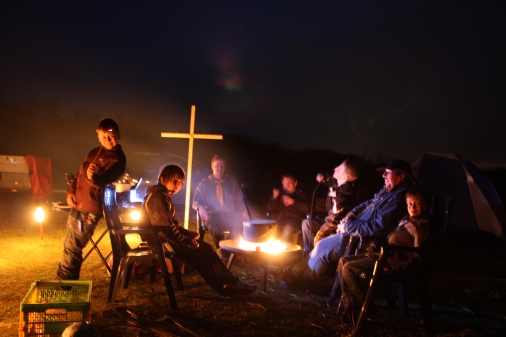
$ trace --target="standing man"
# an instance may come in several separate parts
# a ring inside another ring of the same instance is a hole
[[[381,172],[385,183],[383,188],[371,199],[357,206],[344,217],[338,226],[336,234],[325,238],[318,242],[307,258],[284,272],[283,277],[289,287],[297,288],[306,290],[312,288],[320,277],[329,268],[337,263],[344,254],[350,236],[367,237],[386,242],[386,237],[393,232],[400,220],[405,216],[407,207],[405,197],[407,191],[413,187],[414,179],[411,175],[411,166],[403,160],[393,159],[384,167],[380,167],[376,171]]]
[[[101,146],[93,149],[87,155],[78,172],[70,183],[66,195],[67,204],[72,207],[67,222],[67,234],[64,244],[64,248],[61,260],[56,271],[56,280],[79,280],[81,267],[83,259],[82,251],[93,234],[98,222],[102,217],[102,195],[104,186],[118,180],[124,172],[126,164],[126,158],[118,142],[120,138],[119,126],[115,120],[108,118],[101,120],[96,130]]]
[[[212,174],[202,180],[197,187],[194,195],[192,207],[198,212],[203,221],[205,221],[216,248],[219,248],[219,242],[224,239],[224,231],[230,231],[230,239],[238,239],[242,233],[242,221],[249,218],[244,201],[240,182],[236,178],[226,175],[226,161],[217,154],[212,159],[211,164]],[[220,251],[222,260],[228,261],[229,254]]]
[[[290,173],[283,174],[281,179],[282,189],[276,188],[273,189],[272,197],[268,200],[268,210],[271,211],[278,212],[277,222],[282,241],[289,243],[293,243],[293,234],[300,232],[302,220],[305,219],[310,210],[310,203],[308,195],[303,189],[298,186],[298,182],[296,176]]]
[[[355,184],[355,180],[357,180],[359,173],[357,165],[353,162],[349,160],[345,160],[339,166],[335,167],[333,177],[337,183],[337,187],[330,181],[328,182],[329,186],[329,190],[326,203],[326,207],[328,214],[323,224],[316,221],[307,219],[303,220],[302,225],[304,252],[308,255],[316,243],[325,237],[336,233],[337,225],[357,204],[357,194]],[[323,174],[318,174],[316,178],[318,182],[322,182],[324,178]]]

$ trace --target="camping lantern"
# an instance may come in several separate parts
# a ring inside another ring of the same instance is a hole
[[[43,223],[45,216],[44,211],[41,206],[37,207],[34,216],[35,220],[39,223],[40,233],[41,240],[44,240],[44,232]]]

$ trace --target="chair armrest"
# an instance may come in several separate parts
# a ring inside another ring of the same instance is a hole
[[[160,231],[159,229],[155,228],[124,228],[122,229],[112,229],[111,232],[113,234],[119,234],[123,235],[130,234],[146,234],[151,235],[155,238],[157,238],[157,236]]]

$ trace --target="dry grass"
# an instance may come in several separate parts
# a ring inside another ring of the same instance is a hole
[[[93,280],[92,299],[92,324],[98,328],[102,336],[256,336],[344,336],[350,332],[350,327],[336,318],[334,306],[328,306],[326,302],[331,280],[327,279],[316,294],[304,294],[285,290],[273,277],[269,278],[266,292],[257,291],[253,296],[231,299],[222,299],[194,272],[188,272],[183,276],[184,290],[175,290],[180,310],[171,310],[161,277],[152,285],[145,279],[132,280],[130,287],[118,293],[114,304],[107,303],[109,281],[107,272],[94,251],[84,263],[82,271],[82,279]],[[445,246],[442,258],[435,273],[433,289],[436,327],[440,336],[481,336],[504,335],[505,323],[506,272],[503,248],[499,251],[453,246]],[[67,214],[47,210],[48,218],[45,222],[45,240],[41,243],[38,226],[32,218],[34,206],[29,196],[21,194],[0,193],[0,231],[1,235],[0,266],[0,336],[17,336],[20,303],[34,280],[41,279],[52,279],[61,254]],[[423,327],[414,305],[412,319],[400,318],[395,313],[388,313],[379,298],[380,312],[370,326],[369,336],[421,336]],[[232,266],[232,272],[248,283],[259,285],[259,269],[250,261]],[[107,237],[100,245],[101,251],[108,252],[110,248]],[[97,230],[96,235],[106,227],[103,221]]]

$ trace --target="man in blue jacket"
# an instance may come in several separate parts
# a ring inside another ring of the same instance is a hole
[[[283,277],[289,287],[297,288],[305,290],[312,288],[322,274],[326,272],[332,265],[336,265],[340,258],[344,255],[350,236],[375,238],[385,242],[387,236],[394,231],[398,223],[406,214],[405,193],[413,187],[414,179],[411,175],[411,166],[403,160],[393,159],[384,167],[378,168],[377,172],[381,172],[385,183],[383,188],[371,199],[357,206],[344,217],[338,226],[336,234],[325,238],[318,242],[308,257],[300,263],[285,271]]]

